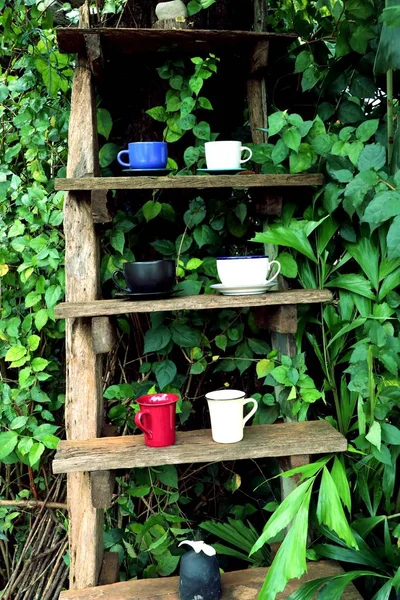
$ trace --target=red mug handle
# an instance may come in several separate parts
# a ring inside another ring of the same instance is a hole
[[[145,415],[150,415],[150,411],[149,411],[145,409],[141,409],[138,413],[135,414],[135,423],[139,429],[149,436],[150,440],[151,439],[153,438],[153,434],[151,430],[147,429],[144,425],[142,421]]]

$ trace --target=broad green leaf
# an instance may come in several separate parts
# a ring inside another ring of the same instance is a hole
[[[289,148],[282,139],[279,139],[277,143],[274,147],[272,151],[271,157],[275,165],[282,163],[288,156],[289,154]]]
[[[310,243],[303,230],[294,231],[286,227],[279,225],[271,225],[269,229],[262,233],[257,233],[255,237],[250,241],[265,244],[271,244],[293,248],[306,256],[314,262],[318,262],[317,261]]]
[[[345,274],[341,275],[325,284],[327,288],[328,287],[336,287],[341,288],[360,295],[373,300],[375,299],[375,296],[371,290],[371,282],[366,279],[361,275],[355,274]]]
[[[265,377],[274,369],[274,361],[273,361],[269,359],[263,359],[257,363],[256,368],[257,376],[258,378]]]
[[[366,435],[366,439],[377,448],[378,448],[379,451],[381,447],[381,426],[379,422],[378,421],[374,421],[374,422],[370,428],[368,434]]]
[[[374,288],[377,290],[379,286],[379,252],[378,250],[370,238],[365,237],[361,237],[357,243],[353,244],[348,243],[344,246],[351,256],[355,259],[362,269],[367,277],[371,282]]]
[[[296,278],[298,273],[298,269],[297,264],[293,257],[288,252],[282,252],[278,255],[277,259],[281,266],[281,273],[284,277],[291,278]]]
[[[169,487],[173,488],[178,489],[178,475],[176,467],[173,465],[168,465],[160,468],[156,468],[157,476],[160,482]]]
[[[123,254],[125,243],[125,236],[123,232],[121,231],[113,230],[110,237],[110,242],[112,247],[120,253]]]
[[[378,143],[366,145],[360,154],[358,161],[358,167],[360,171],[365,171],[369,169],[373,169],[379,171],[386,163],[386,150],[381,144]]]
[[[281,531],[287,527],[296,516],[307,498],[309,499],[315,478],[314,476],[307,481],[301,484],[290,493],[277,508],[264,527],[263,532],[251,549],[250,556],[258,551],[269,539],[273,538]]]
[[[347,213],[352,217],[354,213],[360,209],[362,205],[367,193],[374,188],[374,187],[378,182],[378,176],[374,171],[368,170],[357,174],[347,185],[344,193],[345,197],[343,205]]]
[[[201,336],[198,330],[192,328],[187,325],[181,324],[174,322],[171,327],[172,337],[173,342],[181,347],[187,348],[191,348],[196,346],[200,346],[201,342]]]
[[[343,101],[339,107],[338,116],[340,121],[345,124],[353,123],[357,123],[364,120],[364,114],[359,105],[354,102],[348,101]]]
[[[282,137],[283,141],[287,147],[297,152],[299,148],[301,141],[301,136],[299,130],[293,126],[288,128],[283,132]]]
[[[35,325],[39,332],[40,331],[41,331],[46,324],[48,320],[48,313],[47,309],[41,309],[35,313],[34,317]]]
[[[296,59],[295,64],[295,73],[301,73],[305,71],[308,67],[314,63],[314,59],[312,53],[308,51],[304,51],[300,52]]]
[[[369,223],[371,227],[371,231],[373,231],[383,223],[389,219],[398,215],[400,203],[400,192],[396,191],[385,191],[377,194],[368,205],[362,218],[361,221]]]
[[[343,509],[337,489],[331,475],[325,466],[324,466],[321,482],[318,499],[317,511],[316,512],[319,523],[324,524],[346,542],[349,546],[357,549],[358,546],[344,513]]]
[[[165,359],[160,362],[154,364],[152,369],[155,374],[157,381],[161,391],[168,385],[173,381],[177,373],[177,369],[175,364],[172,360]]]
[[[322,74],[320,70],[316,66],[312,64],[304,70],[301,83],[302,91],[305,92],[310,90],[317,84],[320,79]]]
[[[113,143],[106,143],[100,150],[99,154],[99,158],[100,166],[104,168],[107,167],[116,160],[117,155],[121,148],[117,145]]]
[[[393,587],[393,585],[392,580],[388,580],[373,597],[372,600],[389,600]]]
[[[312,487],[309,486],[302,498],[301,504],[297,506],[297,513],[291,526],[270,568],[258,597],[259,600],[275,600],[277,593],[283,591],[288,580],[295,578],[300,578],[306,570],[306,550],[308,526],[309,506],[311,495]],[[284,502],[294,493],[293,491]],[[300,487],[307,485],[303,484]]]
[[[326,587],[323,588],[324,595],[321,596],[322,591],[317,595],[318,600],[322,598],[325,600],[341,600],[344,590],[351,582],[360,577],[367,576],[376,576],[376,573],[372,571],[357,570],[333,577],[331,576],[319,578],[311,581],[304,584],[297,590],[290,595],[286,600],[314,600],[316,592],[321,589],[325,584],[329,585],[331,581],[337,582],[338,588],[328,588],[328,597],[325,593]]]
[[[0,433],[0,460],[2,460],[10,454],[14,449],[17,444],[18,440],[18,433],[14,431],[6,431]]]
[[[152,352],[156,352],[166,347],[170,341],[172,337],[170,330],[165,327],[161,326],[154,329],[151,329],[147,331],[144,337],[144,355]]]
[[[38,462],[40,458],[44,451],[45,447],[41,442],[37,442],[32,445],[28,455],[30,465],[33,466]]]
[[[25,308],[29,308],[35,305],[42,300],[42,296],[40,293],[33,291],[29,292],[25,298]]]
[[[5,356],[5,360],[9,362],[15,362],[19,360],[26,355],[27,351],[25,347],[18,345],[10,348],[7,352]]]
[[[100,108],[97,111],[97,130],[99,134],[103,136],[108,140],[113,125],[112,118],[109,112],[106,109]]]
[[[399,38],[400,30],[399,26],[389,26],[386,21],[393,22],[391,19],[391,14],[399,5],[398,0],[387,0],[385,10],[390,12],[384,13],[384,23],[381,30],[379,43],[374,66],[374,74],[386,74],[387,71],[391,70],[395,71],[400,69],[400,50],[398,42]]]
[[[391,260],[395,259],[400,258],[400,216],[396,216],[389,229],[387,237],[388,258]]]
[[[212,104],[211,103],[207,98],[203,97],[199,97],[198,100],[199,107],[206,110],[213,110]]]
[[[201,121],[193,128],[193,134],[198,138],[202,140],[209,141],[210,141],[211,135],[210,125],[207,122]]]
[[[157,217],[161,211],[162,207],[161,203],[154,201],[150,200],[144,204],[142,208],[143,214],[147,222]]]
[[[381,432],[383,441],[389,444],[400,445],[400,429],[392,424],[383,422],[381,425]]]
[[[63,294],[63,291],[60,285],[52,285],[46,290],[45,295],[45,299],[47,307],[50,308],[54,307]]]
[[[362,142],[367,142],[376,132],[379,126],[379,119],[371,119],[373,120],[368,120],[363,123],[358,127],[356,131],[356,138]]]
[[[42,371],[48,366],[49,362],[49,361],[43,358],[39,357],[32,359],[31,365],[34,372],[37,372]]]
[[[281,131],[283,127],[287,124],[286,114],[280,111],[269,115],[268,120],[268,130],[269,136],[275,135]]]

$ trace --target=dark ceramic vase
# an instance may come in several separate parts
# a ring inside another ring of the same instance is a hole
[[[175,260],[158,260],[156,261],[134,262],[128,262],[124,264],[123,271],[119,269],[112,274],[113,280],[117,287],[124,292],[131,293],[141,293],[146,294],[153,293],[168,292],[172,290],[175,280]],[[126,280],[127,288],[122,287],[115,278],[120,272]]]
[[[217,556],[209,556],[202,551],[196,552],[194,549],[182,556],[180,566],[180,581],[179,586],[180,600],[191,600],[195,599],[210,600],[220,600],[222,594],[221,587],[221,581]]]

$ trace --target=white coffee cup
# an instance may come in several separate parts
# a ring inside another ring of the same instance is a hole
[[[206,396],[210,412],[212,432],[212,437],[215,442],[226,444],[240,442],[243,438],[244,430],[244,426],[249,419],[253,416],[258,407],[258,402],[254,399],[245,399],[245,392],[237,390],[224,389],[219,391],[209,392]],[[244,418],[243,413],[244,405],[248,403],[253,403],[253,407],[249,414]]]
[[[240,169],[241,164],[246,162],[252,158],[252,150],[246,146],[242,146],[241,142],[237,141],[217,141],[213,142],[205,142],[205,149],[207,168],[211,170],[228,169]],[[250,153],[247,159],[241,159],[243,150],[246,150]]]
[[[217,257],[217,268],[218,274],[222,283],[227,286],[243,286],[260,285],[272,282],[278,276],[281,267],[279,262],[275,260],[270,261],[268,256],[236,256],[232,257]],[[271,271],[271,268],[273,264],[277,265],[277,269],[274,275],[269,279],[267,279]]]

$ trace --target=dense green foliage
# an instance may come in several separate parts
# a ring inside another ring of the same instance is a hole
[[[182,428],[202,427],[204,392],[227,384],[250,391],[261,402],[254,423],[272,423],[279,419],[326,418],[350,440],[349,452],[340,457],[326,457],[299,470],[302,484],[280,504],[275,462],[139,469],[118,479],[118,496],[114,508],[108,512],[105,547],[119,553],[122,577],[166,576],[175,572],[180,557],[179,541],[201,528],[216,545],[223,569],[270,564],[268,541],[282,540],[287,526],[292,523],[271,569],[261,599],[273,600],[289,579],[303,573],[306,561],[328,556],[350,564],[351,572],[332,580],[319,592],[319,599],[337,599],[351,579],[358,579],[366,597],[383,600],[400,591],[400,504],[396,466],[400,451],[399,386],[400,178],[397,168],[400,146],[395,144],[391,166],[388,160],[387,128],[399,107],[387,111],[386,78],[373,75],[398,67],[396,2],[385,10],[382,39],[379,22],[384,6],[379,2],[270,2],[269,26],[278,31],[296,30],[302,38],[292,43],[285,61],[292,66],[290,79],[303,90],[304,106],[269,106],[268,143],[252,147],[254,164],[264,173],[324,172],[327,181],[310,202],[287,200],[281,217],[262,223],[246,191],[203,197],[197,194],[186,204],[171,202],[159,192],[150,195],[137,210],[120,210],[103,236],[102,277],[105,293],[110,293],[111,273],[125,262],[145,253],[177,260],[177,294],[211,293],[210,285],[217,282],[215,256],[228,253],[257,253],[264,247],[282,263],[282,273],[292,287],[329,288],[339,301],[320,308],[301,308],[296,357],[277,356],[249,310],[151,315],[143,320],[134,315],[119,318],[120,342],[114,366],[108,365],[112,383],[105,391],[108,419],[124,433],[133,431],[137,396],[153,389],[180,393],[178,412]],[[62,214],[63,194],[54,194],[51,179],[64,171],[72,60],[56,51],[51,15],[43,2],[20,0],[10,3],[0,0],[0,19],[4,35],[1,51],[0,89],[2,129],[0,180],[0,279],[2,299],[0,327],[0,458],[2,465],[0,496],[18,498],[38,497],[48,486],[48,457],[62,433],[63,379],[63,322],[54,320],[53,309],[64,289]],[[180,161],[171,164],[181,175],[202,162],[204,141],[215,138],[204,115],[213,109],[206,92],[218,74],[216,57],[168,62],[157,71],[168,84],[165,105],[148,110],[170,143],[182,138],[187,146]],[[113,112],[99,108],[100,162],[105,174],[112,171],[119,146],[113,142]],[[11,552],[12,540],[23,540],[27,524],[21,512],[2,508],[0,512],[0,553]],[[292,600],[311,599],[320,582],[292,595]],[[104,15],[122,9],[122,2],[105,2]],[[213,3],[191,1],[193,12]],[[313,524],[311,541],[306,538],[309,520]],[[376,59],[377,50],[392,63]]]

